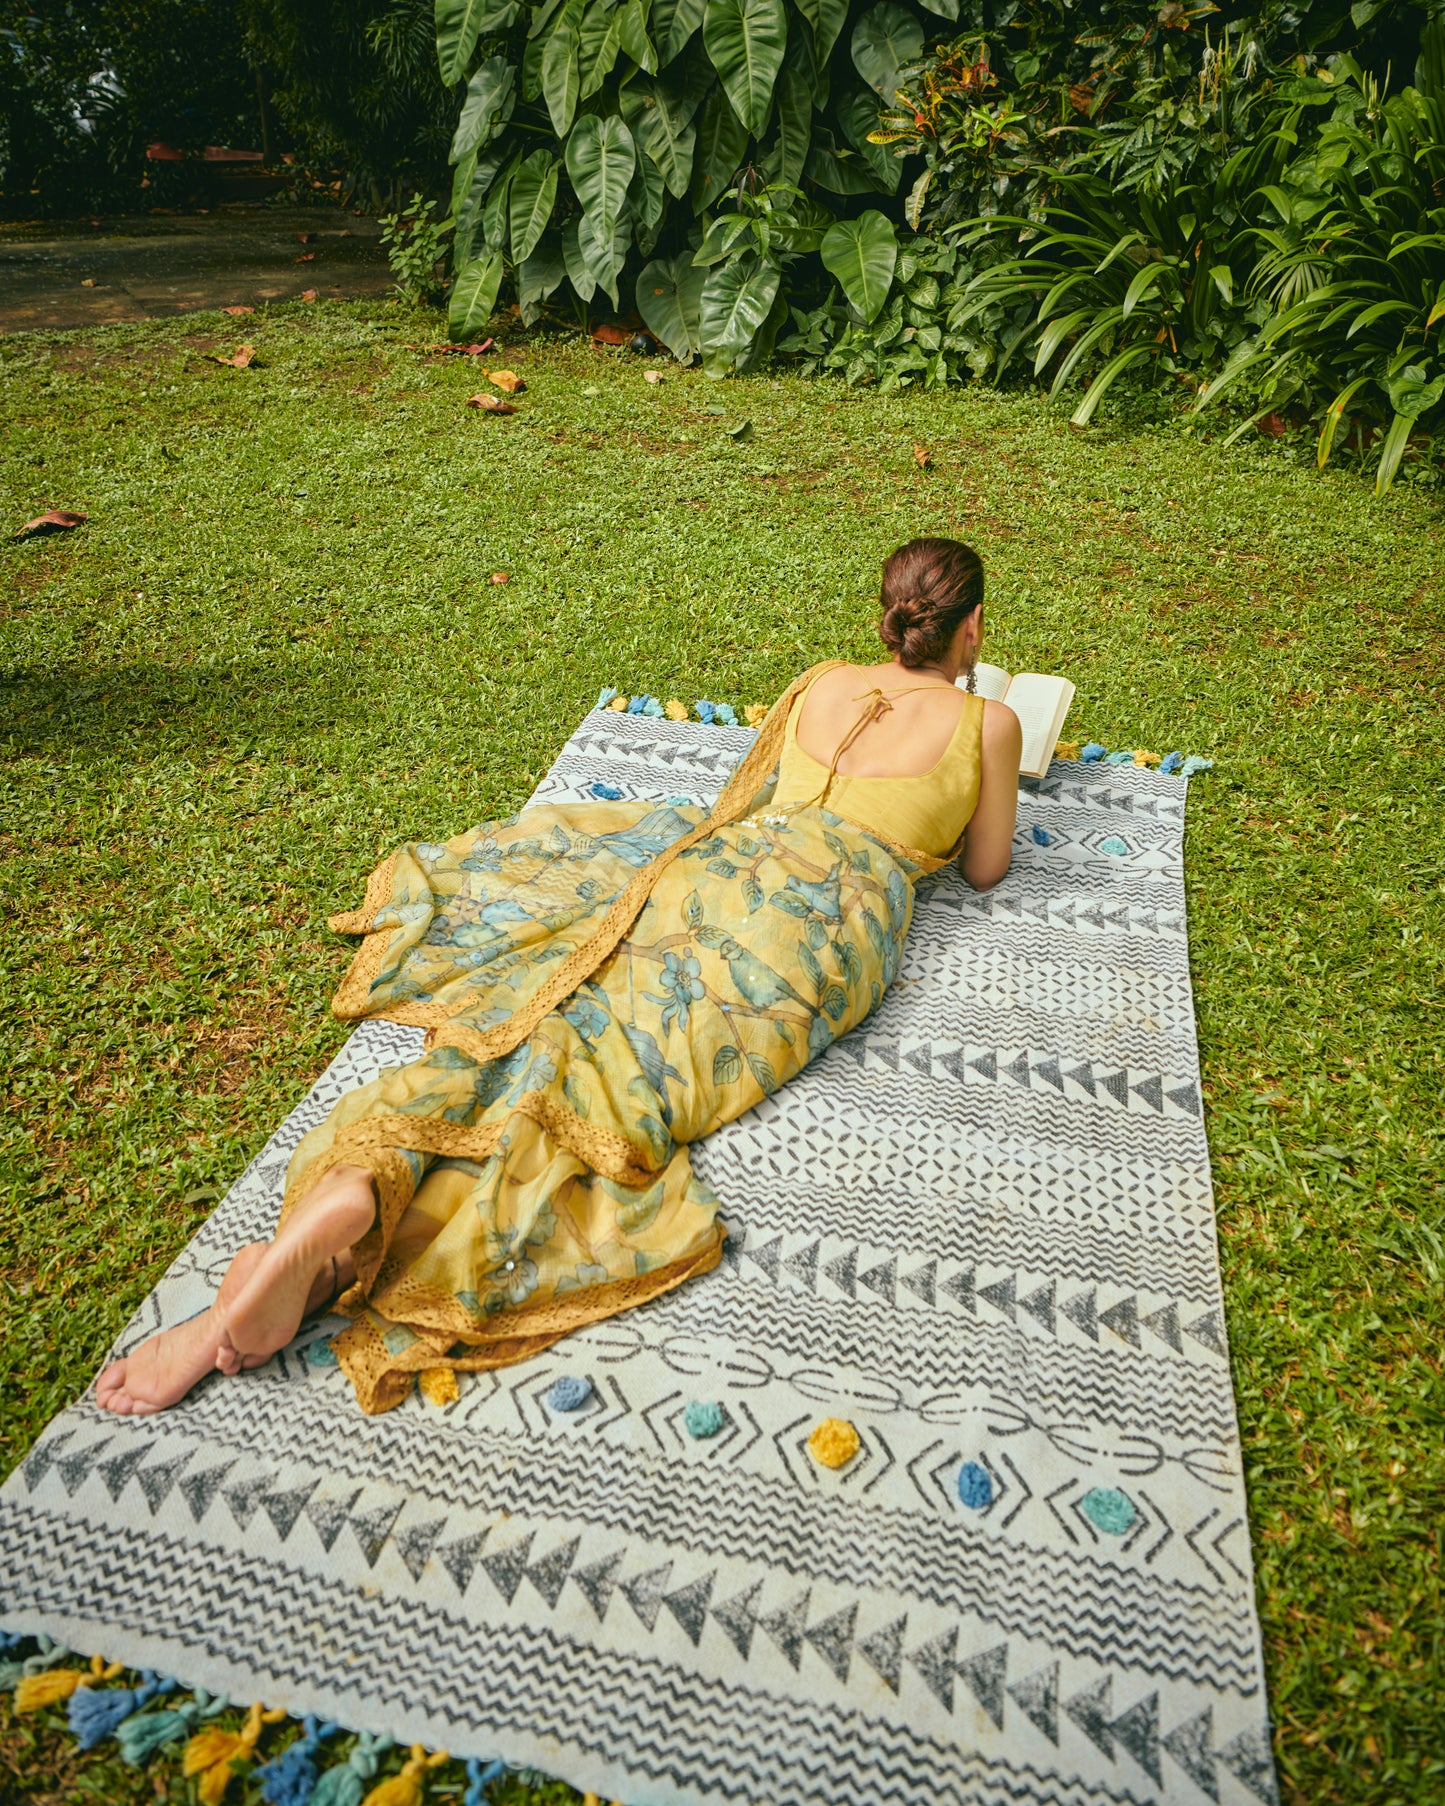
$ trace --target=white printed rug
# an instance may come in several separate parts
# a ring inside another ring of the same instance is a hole
[[[876,1015],[765,1104],[695,1150],[696,1169],[723,1199],[731,1246],[718,1271],[513,1368],[463,1379],[460,1401],[362,1417],[316,1326],[256,1373],[206,1382],[181,1408],[149,1419],[112,1419],[86,1396],[57,1418],[0,1494],[0,1622],[230,1696],[552,1773],[632,1805],[852,1806],[1023,1803],[1275,1806],[1237,1426],[1227,1360],[1186,946],[1182,869],[1184,781],[1135,768],[1059,763],[1022,797],[1014,869],[994,892],[976,895],[951,870],[924,882],[899,979]],[[270,1233],[290,1149],[341,1093],[420,1048],[421,1031],[377,1023],[360,1028],[145,1302],[119,1349],[203,1308],[237,1245]],[[749,731],[594,712],[557,759],[537,798],[581,799],[599,782],[630,796],[712,800]],[[854,1424],[861,1451],[837,1472],[814,1464],[806,1439],[829,1416]],[[564,1374],[591,1381],[583,1409],[559,1411],[550,1390]],[[720,1406],[721,1429],[696,1438],[684,1415],[697,1402]]]

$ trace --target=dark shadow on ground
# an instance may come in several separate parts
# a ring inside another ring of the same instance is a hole
[[[393,284],[374,220],[336,208],[284,206],[253,202],[225,204],[206,214],[117,216],[96,221],[0,223],[0,333],[68,329],[172,315],[198,310],[296,299],[311,288],[323,299],[385,293]]]

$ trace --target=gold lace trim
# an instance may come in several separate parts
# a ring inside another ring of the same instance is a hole
[[[714,1268],[720,1260],[723,1235],[719,1229],[715,1242],[697,1253],[643,1275],[504,1310],[482,1329],[453,1301],[411,1282],[396,1289],[412,1305],[439,1320],[436,1330],[428,1323],[416,1342],[396,1355],[390,1353],[375,1326],[363,1318],[335,1337],[333,1347],[365,1414],[376,1415],[395,1407],[410,1394],[418,1372],[438,1367],[471,1372],[513,1364],[540,1352],[574,1330],[643,1303]],[[458,1355],[445,1352],[456,1343],[467,1343],[474,1351]]]

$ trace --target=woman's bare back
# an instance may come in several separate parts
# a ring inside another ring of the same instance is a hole
[[[836,768],[841,776],[888,778],[918,776],[931,772],[946,752],[965,707],[963,694],[945,677],[932,671],[908,671],[891,662],[877,665],[846,665],[825,673],[816,680],[804,698],[797,726],[797,741],[804,752],[824,766],[831,765],[835,753],[868,710],[877,691],[892,705],[861,731],[839,756]]]

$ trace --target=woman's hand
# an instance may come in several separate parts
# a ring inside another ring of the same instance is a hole
[[[1018,780],[1022,749],[1022,731],[1017,715],[1004,703],[986,699],[981,738],[981,777],[978,803],[966,831],[964,847],[957,863],[968,884],[981,891],[998,883],[1008,872],[1016,823]]]

